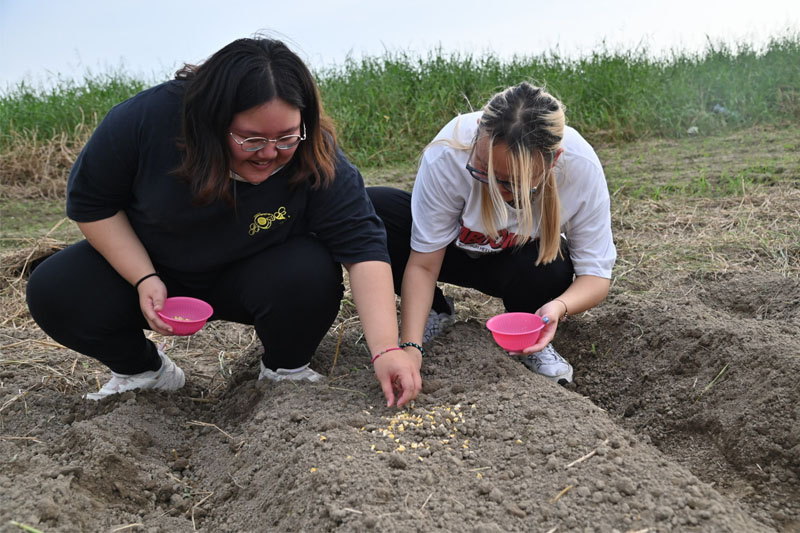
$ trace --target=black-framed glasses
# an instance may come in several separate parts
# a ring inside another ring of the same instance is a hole
[[[261,150],[270,143],[274,143],[277,150],[288,150],[295,147],[302,141],[306,139],[306,131],[304,122],[301,123],[302,131],[302,135],[287,135],[274,139],[270,139],[262,137],[252,137],[246,138],[240,141],[236,137],[233,132],[229,132],[231,137],[240,147],[244,152],[255,152]]]
[[[475,180],[487,185],[491,185],[491,184],[488,178],[488,173],[480,170],[471,165],[471,161],[473,160],[476,143],[474,142],[468,159],[466,165],[466,169]],[[512,183],[508,181],[504,181],[495,179],[496,182],[501,185],[502,188],[508,192],[514,194],[515,189]],[[535,186],[530,189],[530,194],[535,195],[538,189]]]

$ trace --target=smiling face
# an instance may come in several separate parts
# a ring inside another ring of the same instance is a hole
[[[272,139],[301,133],[301,113],[299,109],[277,98],[268,102],[236,114],[229,128],[231,133],[240,141],[246,138],[257,137]],[[297,150],[297,146],[284,150],[276,149],[276,142],[268,142],[262,149],[252,152],[245,152],[230,134],[228,137],[228,142],[231,159],[232,170],[246,181],[255,185],[263,182],[278,169],[289,162]]]

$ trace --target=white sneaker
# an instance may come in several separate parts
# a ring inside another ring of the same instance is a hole
[[[545,348],[538,352],[526,356],[522,358],[522,363],[531,370],[545,377],[562,385],[565,385],[572,382],[573,374],[573,368],[564,358],[557,353],[550,343]]]
[[[455,313],[453,299],[449,297],[445,297],[447,303],[451,312],[438,313],[432,308],[429,314],[423,335],[423,344],[426,344],[451,327],[455,322]]]
[[[165,354],[159,349],[158,354],[162,361],[162,367],[155,371],[149,371],[133,375],[125,375],[112,372],[112,379],[105,384],[98,392],[85,394],[84,399],[99,400],[110,395],[117,394],[130,390],[139,389],[152,389],[170,391],[178,390],[185,385],[185,377],[183,371]]]
[[[324,376],[311,369],[308,364],[294,369],[287,369],[279,368],[274,371],[265,367],[262,360],[260,363],[260,374],[258,380],[267,379],[274,381],[281,381],[286,380],[297,381],[306,380],[312,382],[317,382],[323,380]]]

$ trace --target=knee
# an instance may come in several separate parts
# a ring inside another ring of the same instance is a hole
[[[57,317],[63,315],[66,311],[65,298],[63,294],[64,285],[59,279],[60,268],[52,268],[57,261],[52,256],[32,270],[26,288],[26,302],[29,310],[35,321],[39,323],[47,317]]]
[[[312,264],[302,268],[292,268],[281,281],[281,285],[287,294],[297,296],[307,295],[316,302],[327,302],[334,301],[338,304],[344,292],[342,270],[342,266],[328,257],[323,260],[317,261]]]
[[[398,213],[404,212],[406,210],[410,211],[410,201],[411,195],[406,191],[389,187],[381,186],[367,187],[368,195],[374,207],[377,214],[384,219],[388,217],[396,217]]]
[[[392,189],[388,187],[380,186],[374,186],[366,188],[368,196],[374,207],[379,212],[381,207],[385,204],[386,198]]]
[[[317,240],[313,238],[298,239],[294,252],[290,251],[285,257],[286,261],[280,271],[272,281],[269,288],[272,298],[276,296],[285,302],[301,302],[305,305],[311,304],[315,306],[326,305],[333,305],[338,306],[343,294],[344,289],[342,284],[343,280],[341,264],[335,262],[329,251]]]

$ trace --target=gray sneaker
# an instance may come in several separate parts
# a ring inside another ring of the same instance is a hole
[[[258,380],[267,379],[274,381],[281,381],[285,380],[296,381],[300,381],[304,380],[312,382],[317,382],[323,380],[324,376],[311,369],[308,364],[295,369],[287,369],[279,368],[274,371],[265,367],[262,360],[260,364],[260,372]]]
[[[523,357],[521,362],[532,371],[537,373],[561,385],[565,385],[572,382],[573,374],[573,368],[564,358],[557,353],[550,343],[545,348],[538,352]]]
[[[185,377],[183,371],[159,348],[158,354],[162,361],[161,369],[154,371],[149,371],[133,375],[125,375],[112,372],[112,379],[105,384],[98,392],[86,394],[84,398],[90,400],[99,400],[108,396],[136,389],[152,389],[170,391],[178,390],[185,385]]]
[[[432,309],[429,314],[423,335],[423,344],[426,344],[451,327],[455,322],[455,313],[453,299],[449,297],[444,297],[450,310],[449,312],[439,313]]]

